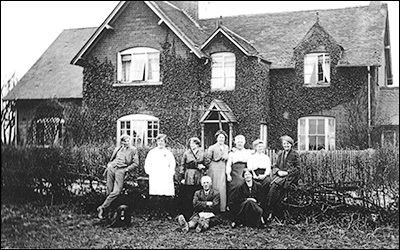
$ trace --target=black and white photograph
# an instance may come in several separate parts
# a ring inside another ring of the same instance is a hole
[[[227,249],[399,249],[399,1],[1,1],[1,249]]]

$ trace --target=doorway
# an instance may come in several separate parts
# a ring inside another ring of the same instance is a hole
[[[206,149],[213,144],[217,143],[216,142],[215,134],[219,129],[219,124],[217,123],[205,123],[204,126],[204,145],[205,149]],[[228,137],[225,141],[226,144],[229,145],[230,138],[229,137],[229,127],[227,123],[222,123],[222,129],[227,133]]]

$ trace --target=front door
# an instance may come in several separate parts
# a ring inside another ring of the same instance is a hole
[[[219,129],[219,124],[217,123],[205,123],[204,126],[204,143],[205,149],[206,149],[213,144],[217,143],[216,142],[215,134]],[[222,123],[222,129],[227,133],[228,137],[229,137],[229,127],[227,123]],[[229,145],[228,142],[229,142],[229,138],[228,138],[226,138],[225,144]]]

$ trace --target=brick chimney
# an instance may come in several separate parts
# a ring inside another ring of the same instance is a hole
[[[381,2],[379,1],[370,1],[369,10],[372,11],[380,10],[381,6]]]
[[[199,13],[198,12],[198,5],[199,5],[198,1],[169,1],[170,3],[183,10],[191,17],[196,20],[198,20]]]

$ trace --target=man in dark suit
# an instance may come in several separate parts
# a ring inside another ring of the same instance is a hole
[[[220,214],[220,195],[218,191],[211,188],[212,184],[211,176],[203,176],[201,179],[201,184],[203,189],[196,191],[193,198],[193,208],[194,212],[188,223],[183,215],[178,215],[178,222],[181,227],[183,232],[186,233],[191,229],[189,228],[195,228],[195,231],[199,233],[206,230],[211,227],[221,223],[222,221]]]

